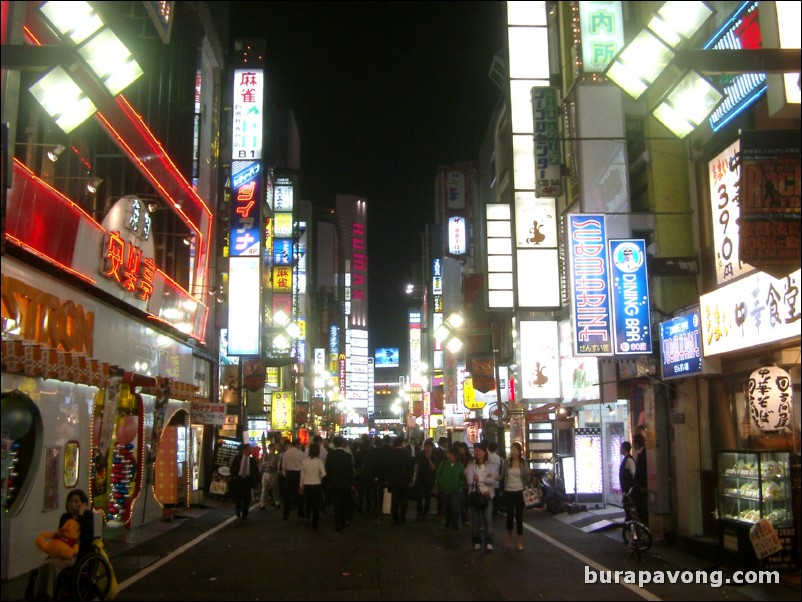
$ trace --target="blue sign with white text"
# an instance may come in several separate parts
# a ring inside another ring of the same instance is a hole
[[[689,376],[702,373],[701,324],[699,311],[697,310],[689,314],[676,317],[669,321],[660,323],[661,357],[663,379]]]
[[[646,260],[645,240],[640,239],[626,239],[616,240],[610,239],[608,243],[610,275],[610,293],[613,308],[615,355],[629,355],[650,354],[652,350],[650,306]]]

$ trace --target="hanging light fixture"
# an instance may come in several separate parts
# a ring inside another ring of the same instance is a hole
[[[66,148],[63,144],[58,144],[46,153],[48,158],[51,162],[56,162],[59,158]]]
[[[87,191],[93,194],[96,193],[99,187],[102,183],[104,179],[97,177],[92,177],[88,182],[86,186]]]

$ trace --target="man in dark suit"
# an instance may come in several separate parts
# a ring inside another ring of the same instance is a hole
[[[247,520],[250,506],[252,490],[256,482],[258,471],[258,467],[255,459],[251,456],[249,444],[242,443],[240,446],[238,454],[232,462],[230,467],[229,488],[235,502],[236,516]]]
[[[406,514],[408,507],[409,490],[412,480],[414,468],[414,462],[403,436],[398,436],[394,441],[386,466],[386,480],[391,496],[391,513],[394,524],[402,524],[406,522]]]
[[[334,508],[335,530],[339,531],[347,525],[354,477],[354,460],[351,454],[344,449],[345,442],[342,436],[334,436],[325,463],[327,487]]]

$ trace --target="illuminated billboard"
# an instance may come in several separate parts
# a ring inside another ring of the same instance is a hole
[[[260,257],[230,257],[229,262],[229,292],[228,315],[228,332],[229,336],[228,355],[258,355],[260,351],[260,333],[261,313],[260,290]]]
[[[380,368],[399,367],[399,348],[377,348],[375,352],[375,367]]]

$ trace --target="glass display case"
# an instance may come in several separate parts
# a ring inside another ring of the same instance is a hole
[[[751,526],[762,518],[766,518],[776,529],[793,525],[792,491],[790,473],[790,453],[782,451],[744,451],[718,451],[718,515],[720,520]]]

